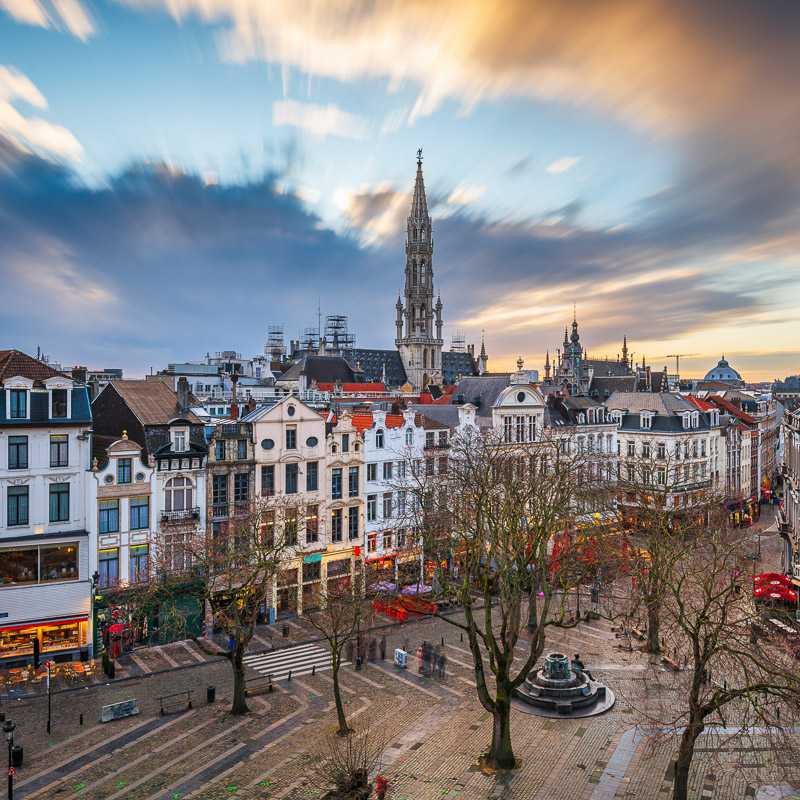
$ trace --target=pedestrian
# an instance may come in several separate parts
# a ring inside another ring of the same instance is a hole
[[[440,679],[444,679],[446,675],[446,664],[447,658],[444,652],[442,652],[439,657],[438,667],[439,675]]]
[[[387,794],[389,783],[387,778],[382,775],[378,775],[375,782],[376,794],[378,800],[385,800]]]
[[[422,645],[417,648],[416,655],[418,663],[418,673],[422,675],[424,672],[424,664],[423,657],[424,653]]]

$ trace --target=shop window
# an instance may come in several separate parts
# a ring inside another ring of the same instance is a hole
[[[74,580],[78,579],[78,544],[68,544],[40,547],[40,578],[41,582]]]
[[[29,521],[29,486],[9,486],[7,497],[7,525],[10,527],[28,525]]]
[[[28,436],[9,436],[8,441],[8,469],[28,469]]]
[[[66,434],[50,435],[50,467],[64,467],[68,466],[68,450],[69,438]]]
[[[49,522],[61,522],[69,520],[70,512],[69,504],[70,495],[68,483],[56,483],[49,486]]]
[[[348,536],[351,541],[355,539],[359,538],[359,509],[356,505],[348,509]]]
[[[119,580],[119,552],[118,548],[99,550],[99,563],[98,567],[99,577],[99,587],[104,588],[116,586]]]
[[[119,501],[116,499],[112,500],[100,500],[98,504],[98,525],[100,534],[114,533],[119,531]]]
[[[0,585],[11,585],[34,584],[38,582],[38,548],[6,549],[0,550]]]
[[[321,578],[321,561],[322,560],[303,564],[302,569],[303,582],[319,581]]]
[[[149,497],[131,497],[129,503],[130,525],[130,530],[136,530],[147,529],[149,526]]]
[[[338,559],[334,561],[329,561],[327,564],[327,577],[335,577],[349,575],[351,570],[351,563],[349,558],[345,558],[343,559]]]
[[[121,458],[117,460],[117,484],[129,484],[132,480],[132,459],[128,458]]]

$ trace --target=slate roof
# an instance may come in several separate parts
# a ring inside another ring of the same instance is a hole
[[[591,397],[603,402],[616,392],[634,392],[636,388],[636,377],[631,375],[623,376],[607,376],[593,377],[589,391]]]
[[[385,383],[390,386],[400,386],[407,382],[407,376],[398,350],[391,350],[364,348],[356,348],[352,350],[354,362],[360,365],[365,381],[370,382],[379,382],[383,380],[383,371],[385,363],[386,377]]]
[[[0,385],[8,378],[19,376],[27,378],[33,381],[35,386],[41,387],[46,380],[53,377],[71,377],[56,370],[43,362],[15,349],[0,350]]]
[[[477,376],[467,377],[458,382],[452,396],[452,402],[457,404],[468,403],[475,405],[479,416],[487,416],[491,414],[491,409],[502,391],[509,386],[509,376]]]
[[[650,410],[660,414],[671,415],[696,408],[689,401],[675,395],[668,393],[615,392],[605,404],[608,409],[622,409],[634,413]]]
[[[142,380],[113,381],[109,384],[120,396],[143,425],[167,425],[173,418],[180,417],[186,419],[191,423],[200,424],[202,421],[190,411],[182,412],[178,409],[176,392],[171,389],[163,381],[154,380],[150,381]],[[190,395],[189,399],[190,405],[197,404],[197,400]],[[108,387],[102,391],[109,391]]]
[[[622,362],[614,360],[598,359],[584,359],[581,363],[584,369],[593,369],[593,373],[595,377],[608,376],[616,376],[620,377],[630,375],[630,370],[626,364]]]
[[[48,393],[43,391],[34,391],[30,393],[30,400],[29,419],[13,419],[7,418],[6,402],[6,391],[0,391],[0,422],[4,425],[29,426],[38,424],[55,425],[65,425],[88,424],[92,423],[92,417],[87,386],[82,386],[71,389],[71,418],[49,418],[49,400]]]
[[[276,379],[280,381],[296,381],[302,376],[316,382],[331,383],[339,381],[345,383],[355,382],[357,373],[344,357],[336,356],[321,356],[313,354],[305,354],[282,374]]]
[[[418,415],[423,428],[430,429],[454,428],[458,426],[459,422],[458,406],[448,405],[426,405],[415,404],[410,407]]]
[[[442,373],[442,377],[445,384],[455,384],[461,377],[477,375],[477,367],[470,353],[466,352],[462,352],[442,351],[441,355]]]

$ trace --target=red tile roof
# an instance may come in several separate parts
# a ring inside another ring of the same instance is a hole
[[[694,405],[700,410],[704,411],[708,411],[713,410],[717,408],[713,403],[703,400],[694,396],[690,394],[685,398]]]
[[[355,394],[364,393],[387,392],[386,387],[383,383],[377,382],[369,382],[365,383],[341,383],[341,391],[345,393]],[[335,383],[325,382],[321,382],[316,384],[318,390],[331,392],[335,390]]]
[[[53,377],[63,377],[66,373],[59,372],[43,362],[15,349],[0,350],[0,383],[9,378],[19,376],[24,377],[39,383]]]
[[[738,407],[729,401],[717,395],[709,395],[709,400],[722,409],[743,422],[749,425],[757,425],[757,420],[749,414],[743,411]]]

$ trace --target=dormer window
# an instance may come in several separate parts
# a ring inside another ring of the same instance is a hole
[[[384,446],[384,431],[381,429],[377,429],[375,436],[375,445],[377,449],[382,449]]]
[[[578,416],[578,423],[582,425],[586,423],[586,418],[584,413],[580,413]]]
[[[53,389],[51,392],[51,418],[67,418],[68,414],[68,391],[65,389]]]
[[[652,412],[646,411],[640,412],[640,427],[643,429],[651,429],[652,425]]]
[[[176,452],[185,452],[187,448],[186,446],[187,440],[186,431],[182,429],[172,431],[172,449]]]
[[[690,414],[689,412],[685,412],[682,416],[682,421],[684,430],[685,429],[689,429],[690,427]]]
[[[691,426],[694,430],[699,427],[699,411],[694,411],[691,415]]]
[[[10,411],[9,415],[11,419],[28,419],[28,391],[25,389],[10,389]]]

